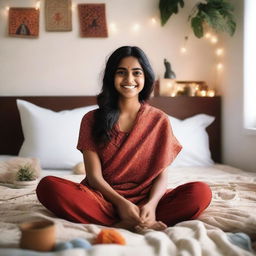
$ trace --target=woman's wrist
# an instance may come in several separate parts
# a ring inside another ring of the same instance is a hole
[[[147,205],[156,209],[158,202],[158,201],[153,199],[149,199],[147,203],[146,202]]]
[[[120,195],[116,196],[118,197],[112,198],[111,202],[118,208],[122,207],[123,205],[128,203],[129,201],[122,196]]]

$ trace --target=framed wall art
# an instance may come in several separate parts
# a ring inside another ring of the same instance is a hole
[[[13,8],[13,7],[9,9],[9,36],[22,37],[38,37],[39,35],[39,10],[34,8]]]
[[[71,31],[72,29],[72,12],[71,8],[72,4],[71,0],[45,0],[45,15],[46,27],[46,31]]]
[[[108,37],[107,24],[106,19],[105,8],[105,4],[79,4],[78,6],[78,10],[80,26],[80,33],[81,37]]]

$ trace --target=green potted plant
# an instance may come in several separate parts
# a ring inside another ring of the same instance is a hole
[[[15,186],[18,188],[21,188],[29,186],[34,185],[37,183],[37,179],[33,168],[29,165],[24,165],[26,166],[21,166],[17,173],[15,182]]]
[[[205,0],[203,1],[199,1],[192,9],[188,19],[195,36],[199,38],[203,37],[205,32],[205,28],[208,27],[212,28],[215,32],[225,32],[232,36],[234,35],[236,28],[236,24],[233,13],[234,9],[233,5],[227,0]],[[184,7],[186,1],[182,0],[160,0],[159,5],[160,14],[161,18],[161,23],[163,27],[169,19],[173,14],[178,14],[180,8]]]

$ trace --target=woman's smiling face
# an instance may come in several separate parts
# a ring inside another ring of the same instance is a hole
[[[140,92],[143,90],[145,81],[144,72],[137,58],[130,56],[131,57],[126,57],[121,60],[119,64],[115,73],[115,77],[114,82],[115,87],[121,97],[128,98],[138,97]]]

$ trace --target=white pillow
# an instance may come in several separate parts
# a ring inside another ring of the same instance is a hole
[[[211,165],[214,163],[211,157],[209,146],[209,138],[206,129],[214,120],[215,118],[211,116],[204,114],[199,114],[183,120],[180,120],[170,116],[168,116],[175,136],[183,147],[181,151],[177,157],[171,165],[171,166],[175,167],[192,166],[206,166]]]
[[[0,161],[5,161],[9,160],[14,157],[17,157],[14,155],[0,155]]]
[[[90,106],[57,112],[44,108],[38,106],[23,100],[17,100],[17,104],[21,119],[21,123],[24,137],[24,141],[18,155],[24,157],[34,157],[39,158],[42,168],[47,169],[69,169],[74,167],[78,163],[82,161],[82,154],[76,148],[81,120],[85,113],[89,111],[97,108],[97,105]]]

